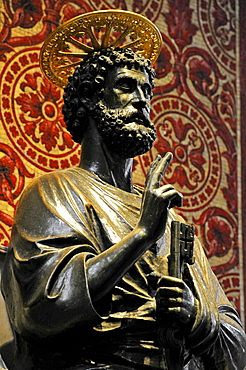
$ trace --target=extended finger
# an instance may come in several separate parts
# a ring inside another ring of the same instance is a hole
[[[167,152],[163,158],[159,155],[157,156],[155,160],[151,165],[146,178],[145,186],[145,190],[158,188],[160,186],[161,180],[166,169],[172,158],[172,154],[171,152]]]
[[[158,164],[162,159],[161,155],[157,155],[157,156],[153,162],[151,164],[146,177],[145,186],[146,191],[149,186],[153,176],[155,174],[155,170]]]
[[[164,174],[167,168],[167,167],[171,161],[173,157],[173,156],[171,152],[167,152],[163,158],[159,161],[155,171],[156,175],[155,182],[156,183],[152,185],[156,188],[160,187],[161,181]]]

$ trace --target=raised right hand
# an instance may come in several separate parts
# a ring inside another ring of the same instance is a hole
[[[141,231],[145,232],[147,238],[149,242],[154,243],[162,236],[165,231],[169,209],[175,206],[182,206],[182,195],[171,185],[166,185],[160,186],[162,178],[168,165],[172,159],[172,153],[168,152],[163,158],[159,154],[157,157],[153,163],[152,163],[146,178],[144,193],[143,194],[139,221],[137,226]]]
[[[127,235],[118,242],[94,257],[90,258],[86,261],[88,282],[91,297],[94,303],[99,301],[107,295],[122,277],[141,256],[148,249],[161,237],[165,230],[167,219],[169,209],[174,206],[180,206],[182,197],[172,186],[168,185],[160,186],[161,180],[166,168],[172,157],[172,153],[167,153],[163,159],[159,155],[151,166],[146,179],[145,189],[143,194],[139,220],[135,228]]]

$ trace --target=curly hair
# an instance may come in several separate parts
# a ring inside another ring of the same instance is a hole
[[[84,89],[85,92],[92,91],[92,96],[96,93],[99,99],[101,98],[104,90],[105,82],[105,78],[110,70],[116,67],[126,67],[130,69],[134,68],[147,71],[152,88],[154,87],[154,82],[155,72],[150,66],[150,61],[146,59],[139,54],[130,49],[114,48],[108,48],[95,52],[94,52],[81,62],[80,66],[76,68],[73,75],[69,77],[69,81],[64,90],[64,105],[62,110],[67,128],[76,143],[81,143],[83,135],[87,128],[88,122],[88,117],[89,113],[87,108],[82,103],[78,96],[78,89]]]

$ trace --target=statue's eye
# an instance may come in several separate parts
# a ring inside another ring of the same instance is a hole
[[[136,82],[134,80],[126,78],[123,78],[118,81],[116,85],[116,88],[122,90],[123,92],[127,92],[129,93],[133,92],[136,87]]]

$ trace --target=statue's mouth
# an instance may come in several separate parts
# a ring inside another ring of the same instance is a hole
[[[137,113],[132,115],[127,119],[126,125],[127,123],[127,127],[130,123],[130,125],[134,124],[138,126],[143,126],[147,128],[150,127],[150,120],[145,117],[144,115]]]

